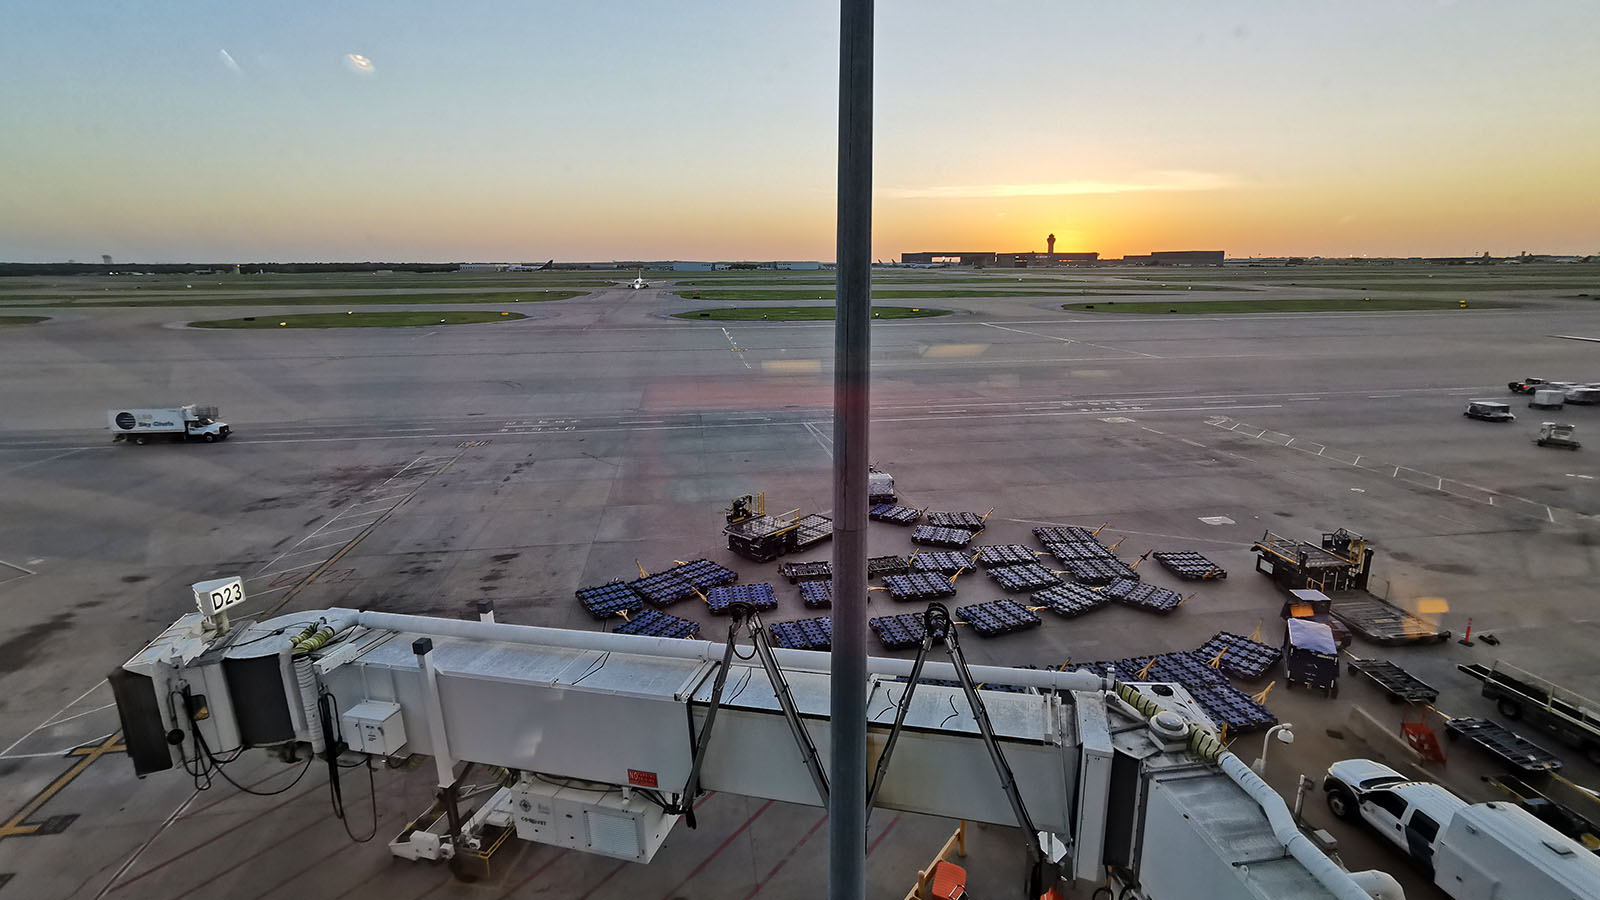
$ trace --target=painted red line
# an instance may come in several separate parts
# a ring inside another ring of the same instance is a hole
[[[221,831],[192,847],[127,879],[114,887],[113,891],[120,890],[173,863],[186,859],[188,855],[242,828],[256,823],[269,814],[296,800],[302,799],[314,791],[326,786],[326,781],[309,786],[305,791],[292,795],[261,812],[252,814],[237,824]]]
[[[625,861],[620,863],[605,876],[576,898],[576,900],[586,900],[594,894],[603,885],[622,870],[629,863]]]
[[[709,855],[703,860],[681,881],[670,889],[662,896],[662,900],[669,900],[676,895],[678,890],[694,878],[703,870],[741,834],[756,819],[775,803],[775,800],[769,800],[753,814],[731,834]]]
[[[766,884],[770,882],[784,866],[827,820],[829,816],[823,815],[805,834],[773,867],[752,889],[743,900],[750,900],[756,896]]]
[[[868,846],[866,855],[869,857],[889,833],[897,824],[901,819],[903,814],[897,814],[876,838],[872,840]]]

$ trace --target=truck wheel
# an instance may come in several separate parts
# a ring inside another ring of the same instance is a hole
[[[214,434],[208,433],[203,435],[203,440],[208,443],[215,442],[216,438]]]
[[[1338,786],[1326,792],[1326,801],[1330,812],[1337,818],[1343,820],[1351,818],[1355,811],[1355,802],[1346,789]]]
[[[141,436],[134,437],[134,442],[139,445],[143,445],[147,444],[148,440],[147,436]]]
[[[1509,700],[1503,699],[1498,701],[1497,708],[1501,715],[1509,719],[1519,719],[1522,713],[1519,705]]]

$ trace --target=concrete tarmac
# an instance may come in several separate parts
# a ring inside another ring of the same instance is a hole
[[[487,881],[461,885],[439,868],[391,859],[383,843],[429,803],[428,768],[376,771],[378,839],[356,845],[329,811],[325,770],[315,765],[286,793],[256,798],[220,781],[202,792],[180,771],[137,780],[112,739],[119,726],[102,677],[191,606],[188,583],[240,573],[255,607],[293,611],[339,605],[460,616],[488,597],[506,622],[600,629],[571,598],[576,588],[704,556],[778,588],[781,621],[809,615],[773,565],[750,564],[727,551],[719,529],[730,496],[764,490],[772,507],[828,511],[832,327],[827,323],[700,323],[665,316],[709,305],[656,290],[600,290],[573,300],[515,306],[535,318],[502,325],[280,332],[190,330],[184,321],[245,313],[213,309],[65,309],[44,325],[0,330],[0,600],[8,614],[0,628],[0,900],[10,897],[797,897],[814,895],[826,858],[820,810],[716,794],[705,800],[698,831],[680,826],[648,868],[523,843],[510,846]],[[915,507],[994,512],[977,543],[1029,543],[1036,524],[1106,525],[1124,560],[1154,549],[1198,549],[1230,571],[1228,580],[1189,585],[1146,562],[1145,579],[1195,596],[1167,618],[1116,606],[1005,638],[964,640],[974,663],[1050,665],[1193,648],[1220,629],[1279,638],[1279,591],[1253,571],[1249,544],[1266,530],[1306,539],[1346,526],[1378,547],[1375,591],[1404,606],[1445,608],[1444,627],[1498,635],[1500,646],[1351,649],[1392,659],[1442,690],[1438,708],[1452,715],[1495,715],[1455,664],[1506,658],[1592,696],[1600,695],[1594,616],[1600,488],[1590,453],[1538,449],[1530,436],[1543,415],[1512,399],[1518,422],[1496,426],[1460,416],[1470,397],[1502,398],[1515,377],[1599,379],[1593,345],[1548,335],[1600,335],[1600,307],[1541,299],[1519,309],[1400,313],[1120,316],[1060,311],[1058,300],[980,298],[928,301],[956,315],[875,326],[873,457]],[[1336,700],[1275,686],[1267,704],[1299,739],[1270,751],[1269,780],[1291,796],[1296,776],[1361,751],[1345,720],[1360,708],[1397,730],[1401,711],[1352,678]],[[112,445],[101,421],[108,407],[214,402],[237,434],[221,445]],[[955,823],[882,811],[873,817],[872,895],[901,896]],[[973,895],[1014,894],[1021,871],[1018,836],[993,827],[974,830]],[[1335,831],[1347,863],[1394,871],[1414,898],[1433,896],[1397,854],[1332,819],[1313,793],[1307,817]],[[1482,757],[1454,744],[1437,778],[1484,800]],[[297,772],[252,753],[228,773],[265,791],[287,785]],[[958,579],[958,606],[1004,596],[981,572]],[[366,785],[345,776],[350,830],[369,830]],[[874,523],[872,553],[911,553],[905,530]],[[1571,778],[1595,785],[1597,770],[1544,735],[1528,736],[1563,753]],[[1600,408],[1570,407],[1555,416],[1600,435]],[[718,637],[721,621],[685,604],[670,609]],[[1234,746],[1247,759],[1260,752],[1257,734]],[[907,611],[874,593],[873,610]]]

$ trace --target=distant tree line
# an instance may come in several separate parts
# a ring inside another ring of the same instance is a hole
[[[236,264],[202,264],[189,263],[173,264],[137,263],[0,263],[0,276],[77,275],[98,275],[125,274],[133,272],[156,274],[191,274],[204,272],[233,273]],[[283,273],[356,273],[380,271],[397,271],[418,273],[455,272],[461,263],[340,262],[336,263],[249,263],[237,265],[240,274]]]

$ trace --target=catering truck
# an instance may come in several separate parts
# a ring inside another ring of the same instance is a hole
[[[231,432],[229,424],[216,420],[217,407],[191,404],[175,408],[133,408],[108,410],[108,426],[112,433],[114,441],[128,441],[143,445],[155,436],[181,440],[198,439],[209,442],[226,439]]]

